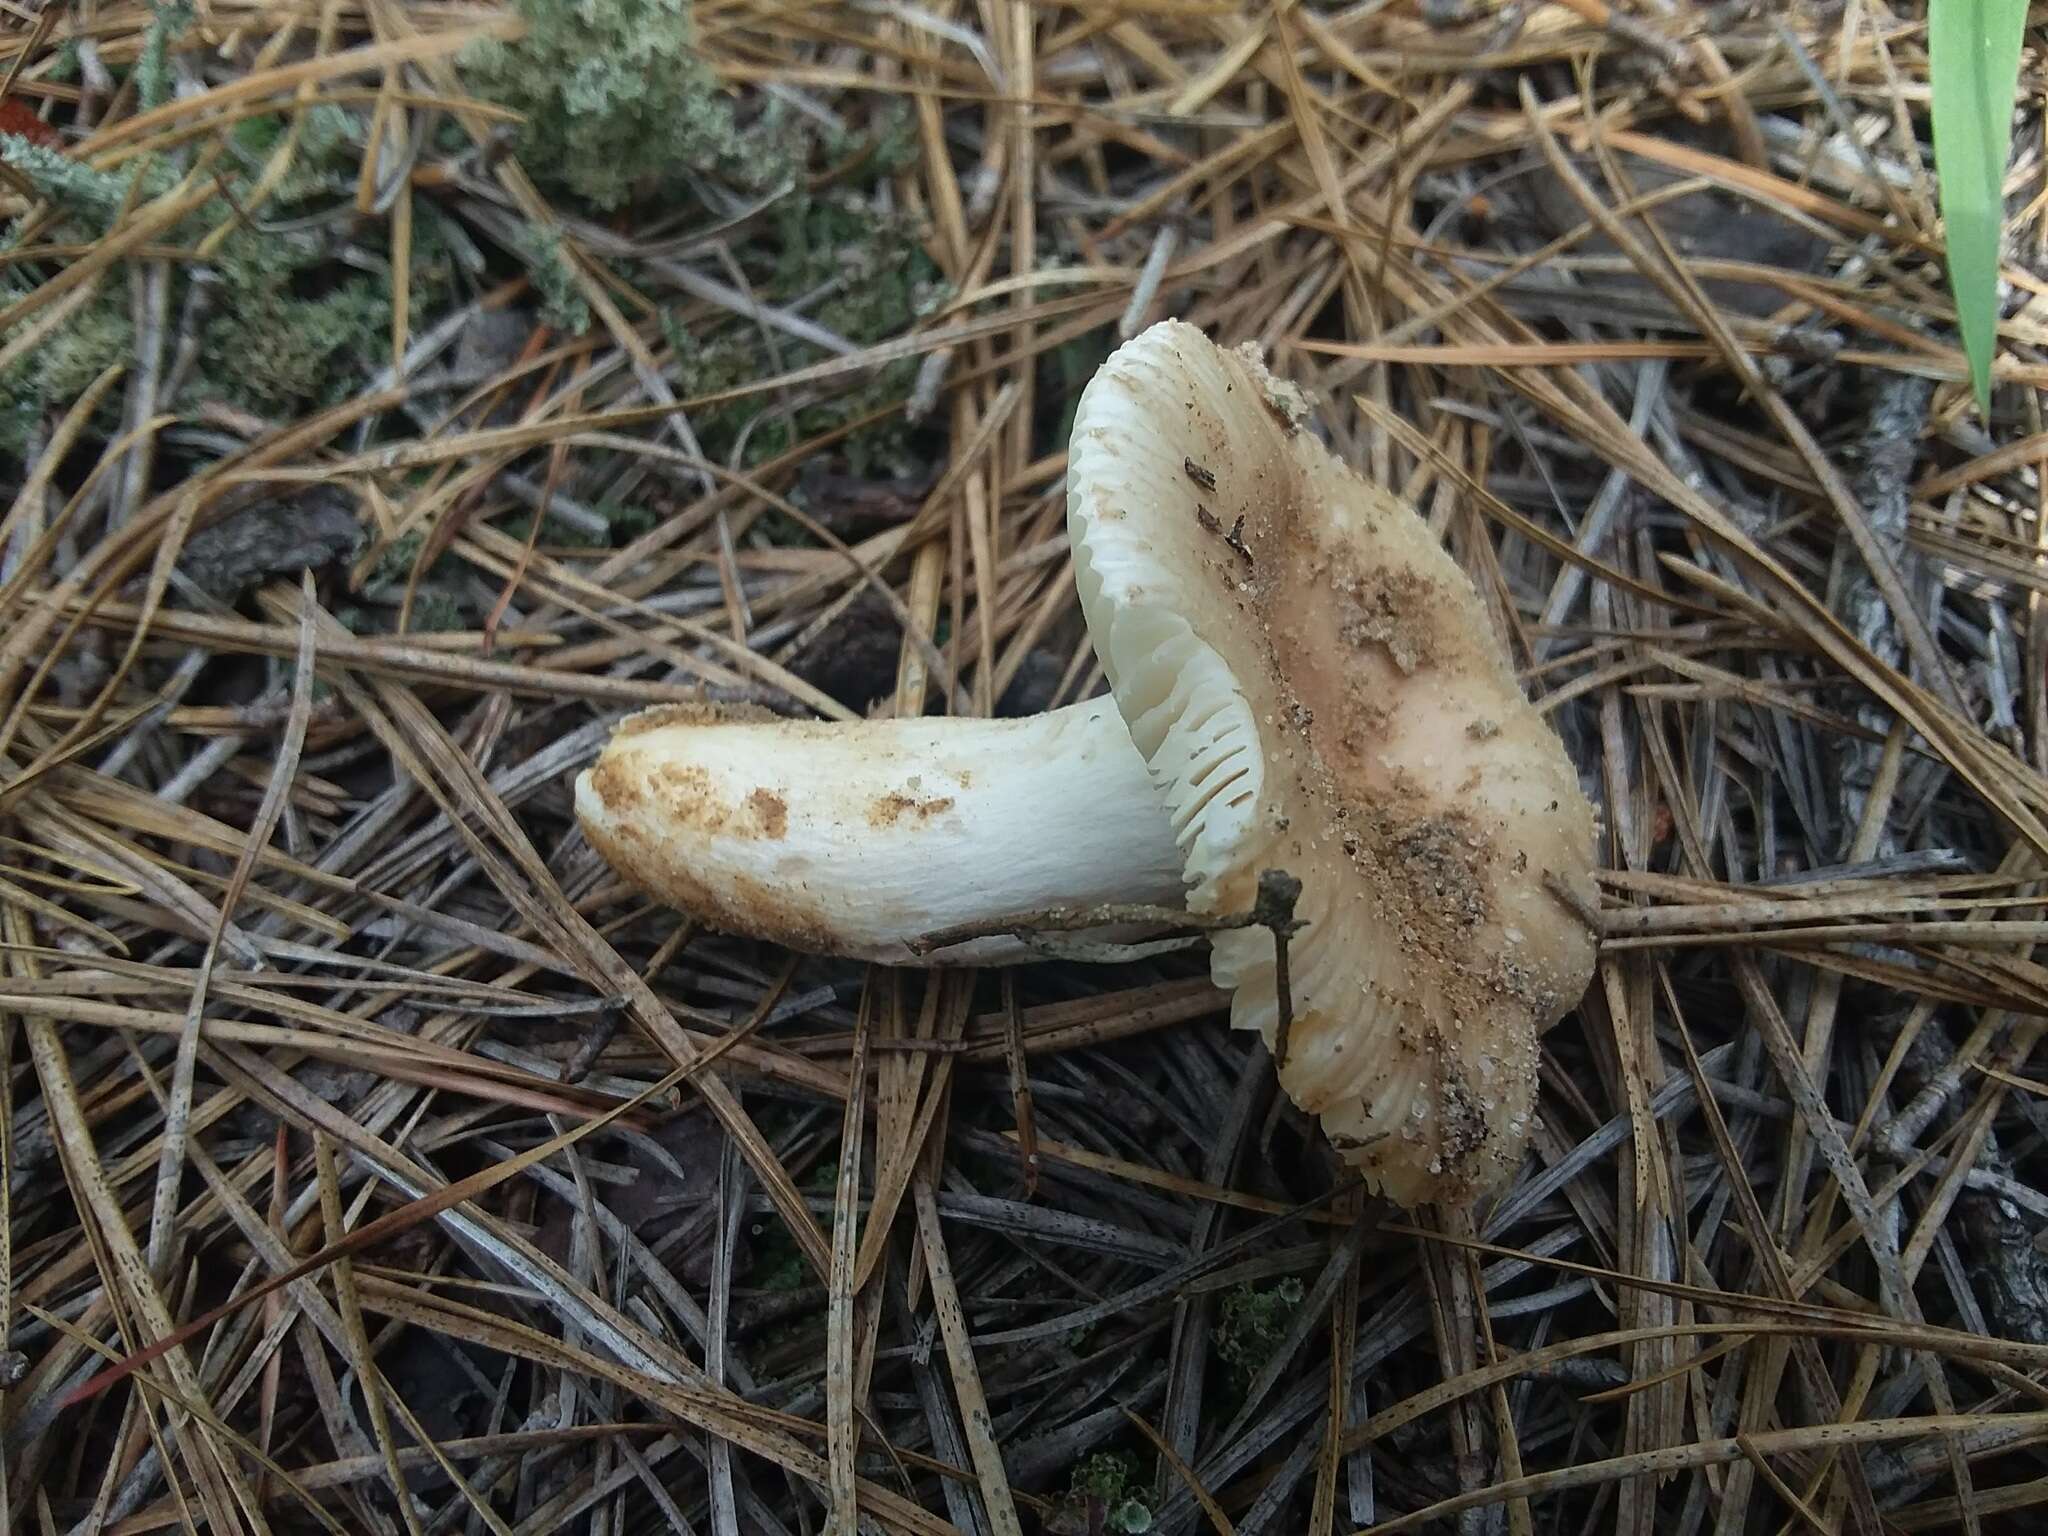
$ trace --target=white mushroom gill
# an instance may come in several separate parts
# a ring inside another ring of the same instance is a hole
[[[1016,940],[990,937],[922,954],[911,943],[939,930],[1054,907],[1136,902],[1182,906],[1182,860],[1158,794],[1113,702],[1105,698],[1022,720],[924,719],[815,724],[686,708],[650,710],[625,721],[594,767],[576,780],[576,806],[586,836],[615,869],[645,892],[717,928],[806,950],[889,963],[990,964],[1026,957]]]

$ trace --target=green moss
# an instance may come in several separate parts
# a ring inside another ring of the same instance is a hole
[[[290,417],[346,399],[389,354],[392,317],[389,274],[337,261],[328,235],[270,232],[234,218],[227,197],[197,210],[165,235],[165,243],[193,252],[214,236],[204,265],[191,258],[169,262],[169,312],[183,316],[200,272],[218,284],[201,313],[198,355],[171,409],[186,411],[215,400],[274,417]],[[129,272],[124,264],[104,274],[97,292],[36,350],[0,371],[0,458],[21,455],[42,423],[67,405],[111,363],[130,359]],[[16,135],[0,134],[0,157],[59,213],[64,241],[101,238],[122,209],[159,198],[178,182],[179,168],[168,158],[152,157],[109,173]],[[361,117],[329,102],[300,112],[292,165],[264,208],[264,216],[287,218],[352,193],[362,130]],[[415,317],[438,314],[455,288],[461,255],[444,217],[423,202],[414,226],[408,289]],[[234,131],[240,167],[223,167],[227,193],[241,206],[292,117],[272,113],[240,123]],[[136,66],[140,95],[169,90],[171,49],[192,17],[187,6],[158,4]],[[0,267],[0,306],[29,292],[49,271],[19,264]],[[357,233],[355,249],[378,256],[375,226]],[[118,397],[106,406],[100,432],[115,431]],[[0,228],[0,250],[16,242],[18,230]]]
[[[1139,1477],[1135,1459],[1126,1454],[1100,1451],[1079,1462],[1072,1473],[1065,1508],[1083,1517],[1078,1529],[1097,1528],[1127,1536],[1138,1536],[1153,1529],[1153,1511],[1136,1493]],[[1084,1522],[1090,1502],[1099,1502],[1103,1511],[1103,1524],[1098,1528]]]
[[[1121,1497],[1128,1486],[1137,1479],[1137,1469],[1133,1460],[1128,1455],[1112,1452],[1104,1452],[1091,1455],[1076,1465],[1070,1479],[1070,1492],[1113,1500]]]
[[[412,569],[424,546],[424,535],[417,531],[404,534],[390,544],[377,559],[370,573],[368,585],[402,586],[409,579]]]
[[[410,297],[416,326],[420,317],[437,318],[441,308],[454,292],[463,269],[472,263],[481,266],[481,260],[459,226],[430,207],[415,207],[410,270]]]
[[[0,458],[19,463],[25,458],[41,409],[34,397],[17,389],[7,373],[0,373]]]
[[[879,180],[902,173],[919,164],[922,152],[913,115],[906,102],[895,98],[883,103],[864,136],[828,139],[825,148],[827,159],[835,163],[856,158],[851,177],[855,185],[870,188]]]
[[[877,111],[858,138],[828,133],[770,102],[720,167],[729,180],[742,179],[741,162],[759,185],[786,188],[766,212],[767,236],[739,253],[752,289],[772,304],[792,306],[857,346],[899,336],[942,303],[948,293],[923,247],[918,226],[874,196],[875,187],[918,154],[914,125],[899,103]],[[913,385],[919,366],[915,358],[899,360],[860,378],[841,379],[790,418],[779,398],[763,395],[693,411],[691,424],[711,456],[753,466],[849,422],[900,405]],[[666,311],[660,323],[674,354],[669,371],[684,399],[726,391],[775,369],[795,369],[824,360],[824,352],[782,335],[771,363],[755,325],[739,318],[710,316],[695,327]],[[840,448],[858,473],[880,466],[899,471],[912,464],[907,426],[899,417],[853,433]],[[832,169],[836,184],[825,192],[808,190],[804,172]]]
[[[51,399],[64,403],[76,398],[110,365],[129,356],[133,329],[127,305],[116,299],[98,296],[88,301],[35,353],[43,385]]]
[[[284,121],[273,113],[244,118],[230,130],[230,138],[236,148],[251,156],[262,156],[271,152],[284,132]]]
[[[287,210],[316,199],[352,198],[357,184],[363,131],[359,121],[346,110],[332,103],[319,103],[297,114],[298,135],[288,169],[271,193],[270,206],[275,210]]]
[[[686,210],[693,176],[710,173],[732,186],[781,189],[766,234],[736,250],[750,286],[775,304],[805,299],[804,312],[859,345],[902,334],[943,295],[913,228],[872,193],[917,156],[914,121],[900,102],[876,109],[858,138],[830,133],[772,101],[748,110],[744,126],[693,48],[690,0],[513,0],[528,29],[518,41],[483,44],[463,56],[470,86],[526,115],[518,140],[522,162],[551,192],[612,209],[642,189]],[[388,358],[392,309],[378,224],[356,228],[350,264],[337,261],[330,233],[284,233],[234,221],[224,196],[165,233],[165,243],[192,250],[211,235],[206,271],[219,282],[202,314],[198,354],[171,409],[189,411],[211,399],[280,419],[344,399]],[[363,114],[325,102],[297,113],[272,112],[236,125],[224,191],[239,202],[294,123],[295,154],[258,217],[279,227],[351,193],[364,134]],[[35,424],[131,347],[126,270],[105,276],[104,291],[41,350],[0,377],[0,447],[19,449]],[[781,399],[763,395],[692,414],[710,454],[751,465],[903,400],[918,370],[913,358],[824,389],[791,420]],[[161,196],[178,182],[176,159],[156,156],[108,174],[15,136],[0,135],[0,155],[64,215],[65,240],[101,237],[121,208]],[[679,393],[708,394],[761,376],[770,367],[754,324],[721,314],[696,335],[668,320]],[[416,206],[409,293],[416,329],[438,314],[460,282],[486,277],[484,256],[425,199]],[[558,231],[534,229],[518,247],[548,322],[581,333],[591,317]],[[191,21],[190,0],[155,0],[135,72],[135,92],[145,105],[172,92],[174,52]],[[858,433],[841,448],[857,470],[911,461],[901,419]],[[192,257],[171,262],[170,312],[185,315],[198,266]],[[617,546],[651,525],[644,507],[605,510]],[[784,336],[776,360],[786,369],[821,361],[822,352]],[[0,304],[48,274],[0,269]],[[830,192],[807,190],[806,172],[833,171]],[[549,542],[578,543],[570,530],[545,527]]]
[[[423,541],[415,532],[401,537],[379,557],[364,585],[365,602],[342,605],[336,614],[345,627],[358,634],[389,634],[397,629],[407,582]],[[408,628],[410,632],[450,632],[469,627],[473,616],[471,607],[450,583],[458,562],[444,555],[413,589]]]
[[[707,339],[690,330],[672,311],[662,311],[659,317],[661,328],[675,355],[673,365],[676,384],[686,398],[715,393],[735,386],[751,373],[752,359],[741,337],[736,332]]]
[[[569,523],[551,514],[544,518],[537,543],[541,545],[576,549],[609,547],[608,541],[594,537],[581,526]],[[508,537],[523,542],[531,536],[533,528],[532,517],[527,514],[516,514],[506,518],[496,526]]]
[[[756,289],[779,304],[832,283],[835,290],[811,313],[858,344],[902,332],[935,290],[934,273],[907,225],[880,217],[861,193],[916,159],[914,121],[900,102],[877,112],[863,138],[822,143],[818,126],[772,100],[742,126],[695,51],[689,0],[514,0],[527,31],[515,41],[480,43],[462,55],[465,78],[477,94],[523,114],[514,142],[521,164],[551,195],[607,211],[644,194],[671,207],[690,196],[688,177],[708,173],[744,190],[796,187],[776,200],[769,262],[742,255]],[[840,391],[789,423],[771,400],[749,400],[711,411],[693,424],[709,451],[724,457],[744,442],[743,462],[756,464],[808,436],[902,399],[917,371],[914,361]],[[760,375],[764,367],[758,334],[750,324],[721,320],[704,336],[688,336],[669,319],[677,385],[684,396],[710,393]],[[522,235],[515,253],[531,275],[549,324],[576,333],[588,327],[588,310],[555,233],[535,230]],[[841,193],[817,198],[804,190],[804,172],[820,161],[839,173]],[[851,451],[861,463],[884,456],[892,445],[884,434],[871,434]],[[818,359],[816,350],[789,341],[780,360],[790,368]]]
[[[553,514],[543,519],[539,543],[568,548],[619,548],[653,527],[656,516],[650,507],[606,497],[589,508],[606,523],[606,534],[596,537],[580,524],[571,523]],[[497,526],[508,536],[524,542],[532,532],[531,515],[521,513],[507,517]]]
[[[628,503],[612,497],[599,499],[593,508],[606,522],[611,532],[613,545],[622,545],[651,531],[656,526],[657,514],[652,507],[643,502]]]
[[[175,406],[216,399],[267,414],[291,414],[346,398],[368,369],[388,356],[391,316],[388,276],[335,264],[323,239],[269,233],[237,222],[206,265],[220,282],[201,335],[197,364]],[[0,380],[0,441],[17,450],[39,413],[61,404],[129,346],[126,271],[115,270],[102,281],[106,299],[92,301],[45,349],[51,356],[25,360]],[[160,196],[176,182],[176,168],[160,159],[110,174],[12,135],[0,135],[0,156],[64,214],[69,228],[89,238],[103,234],[123,205]],[[352,187],[357,121],[338,106],[323,104],[302,113],[292,169],[272,195],[273,211]],[[455,262],[440,219],[429,212],[416,224],[409,284],[414,313],[430,313],[453,287]],[[256,163],[284,132],[285,118],[254,118],[237,128],[238,144]],[[219,227],[229,210],[220,202],[198,211],[169,233],[169,242],[193,247]],[[192,278],[192,267],[173,264],[170,310],[182,311]],[[161,7],[150,31],[168,46],[181,24],[175,7]],[[252,188],[254,172],[227,178],[237,199]]]
[[[218,398],[262,412],[287,413],[335,403],[359,386],[365,373],[388,360],[392,320],[390,276],[333,264],[321,241],[238,226],[227,236],[211,264],[222,286],[202,339],[197,375],[187,388],[186,399]],[[292,168],[272,196],[274,209],[287,212],[297,203],[321,200],[337,187],[352,189],[357,123],[341,109],[324,104],[302,113]],[[414,316],[432,315],[455,286],[456,263],[443,220],[428,207],[416,221],[407,283]]]
[[[258,283],[245,276],[243,281],[231,284],[204,336],[200,363],[211,393],[260,410],[279,411],[341,399],[372,357],[388,349],[391,320],[390,297],[385,283],[368,276],[353,277],[317,296],[298,297],[287,278]]]
[[[640,188],[653,190],[735,157],[740,148],[730,107],[694,49],[690,0],[516,0],[527,31],[515,41],[484,41],[465,51],[461,61],[469,84],[480,96],[523,114],[515,145],[522,165],[541,185],[604,209],[620,207]]]
[[[359,121],[344,108],[331,102],[322,102],[307,108],[298,115],[299,135],[295,153],[298,157],[328,169],[353,169],[356,158],[356,145],[359,134]]]
[[[820,323],[859,346],[900,335],[944,300],[945,291],[910,222],[900,216],[883,216],[858,195],[843,193],[828,197],[791,196],[777,210],[773,264],[758,284],[769,301],[785,305],[831,284],[832,291],[807,311]],[[744,438],[743,464],[758,465],[806,439],[838,429],[847,422],[902,403],[914,383],[919,361],[908,357],[883,366],[865,378],[836,381],[821,399],[796,411],[793,426],[776,399],[763,395],[708,408],[692,416],[693,426],[712,457],[726,460]],[[673,370],[678,392],[685,398],[717,393],[762,375],[767,366],[756,330],[746,323],[727,323],[698,334],[672,314],[663,314],[662,328],[675,353]],[[908,468],[908,426],[898,415],[852,434],[841,447],[855,473]],[[778,348],[781,367],[790,370],[823,360],[823,352],[785,337]]]
[[[1236,1286],[1224,1297],[1215,1332],[1217,1354],[1230,1366],[1240,1385],[1246,1384],[1282,1342],[1304,1293],[1300,1280],[1290,1277],[1262,1289],[1248,1282]]]
[[[752,1227],[753,1259],[749,1274],[750,1285],[759,1290],[787,1292],[799,1290],[805,1285],[808,1273],[804,1260],[792,1234],[780,1218],[770,1215]]]
[[[558,230],[526,225],[516,237],[516,248],[542,301],[542,319],[553,328],[578,336],[588,329],[591,318],[588,303],[572,269]]]
[[[68,407],[107,367],[130,357],[133,330],[125,297],[127,286],[103,281],[99,289],[65,320],[49,338],[0,372],[0,457],[17,461],[25,454],[39,420],[47,413]],[[110,413],[119,407],[105,402],[101,408]]]
[[[792,300],[835,278],[838,288],[812,311],[817,321],[861,346],[903,334],[942,303],[946,292],[911,223],[900,215],[880,218],[864,199],[849,195],[807,201],[799,217],[789,220],[778,280],[770,290],[778,303]],[[797,427],[802,437],[833,430],[845,422],[902,402],[914,386],[919,360],[905,357],[882,367],[869,378],[832,391],[825,401],[798,414]],[[857,475],[880,465],[894,471],[908,467],[908,424],[899,415],[848,438],[843,450]]]
[[[452,594],[438,588],[423,586],[416,591],[411,609],[409,629],[416,632],[452,632],[465,628],[465,606]]]

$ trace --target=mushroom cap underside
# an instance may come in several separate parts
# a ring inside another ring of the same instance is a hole
[[[1297,916],[1308,924],[1289,949],[1293,1014],[1281,1083],[1371,1181],[1400,1203],[1463,1202],[1501,1182],[1519,1162],[1534,1108],[1537,1038],[1581,997],[1592,970],[1594,816],[1561,743],[1521,692],[1472,584],[1416,513],[1336,460],[1304,425],[1305,401],[1249,355],[1218,348],[1192,326],[1165,321],[1118,350],[1084,391],[1069,451],[1069,528],[1081,601],[1112,689],[1172,817],[1195,910],[1217,914],[1249,908],[1261,870],[1286,869],[1304,885]],[[1278,1022],[1272,936],[1249,928],[1216,936],[1213,978],[1235,991],[1233,1021],[1275,1040]]]

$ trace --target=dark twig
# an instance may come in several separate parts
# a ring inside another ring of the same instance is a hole
[[[1024,1198],[1028,1201],[1036,1196],[1039,1168],[1038,1139],[1028,1064],[1024,1048],[1022,1012],[1016,996],[1015,977],[1006,971],[1002,980],[1002,996],[1005,1026],[1005,1056],[1009,1077]]]
[[[1274,1053],[1276,1068],[1285,1069],[1294,1014],[1290,970],[1290,940],[1306,924],[1295,919],[1294,912],[1302,890],[1300,881],[1283,871],[1269,870],[1262,872],[1250,922],[1268,928],[1274,939],[1277,1019]]]
[[[936,930],[907,941],[907,947],[918,954],[931,954],[980,938],[1074,932],[1108,928],[1159,928],[1211,933],[1256,926],[1285,927],[1289,935],[1307,925],[1293,922],[1292,908],[1300,893],[1300,883],[1282,870],[1262,871],[1254,907],[1240,913],[1211,915],[1146,903],[1105,903],[1082,907],[1054,907],[1014,913]]]

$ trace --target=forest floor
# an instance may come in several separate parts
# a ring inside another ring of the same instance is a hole
[[[9,1531],[710,1532],[917,1532],[1893,1532],[2034,1530],[2048,1496],[2048,1068],[2032,1061],[2048,1006],[2048,484],[2048,150],[2031,54],[2008,184],[2007,299],[1988,421],[1974,403],[1941,261],[1921,6],[1579,0],[1359,3],[669,0],[22,4],[0,8],[0,1496]],[[699,930],[626,887],[581,840],[569,788],[628,710],[710,698],[804,716],[1033,713],[1101,690],[1067,562],[1063,457],[1078,388],[1122,337],[1174,315],[1311,389],[1330,446],[1425,514],[1467,572],[1603,814],[1603,959],[1586,1001],[1542,1042],[1542,1121],[1515,1184],[1460,1226],[1367,1197],[1228,1019],[1201,955],[965,972],[863,968]]]

